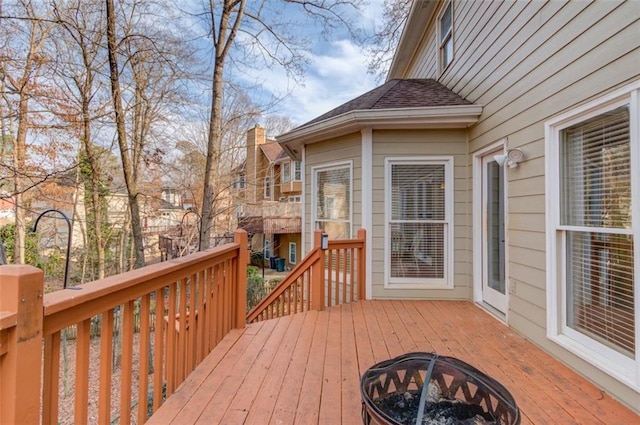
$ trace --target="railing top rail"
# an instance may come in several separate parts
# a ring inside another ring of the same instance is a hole
[[[15,312],[1,311],[0,312],[0,330],[7,329],[16,326],[17,322],[17,315]]]
[[[160,288],[171,282],[175,282],[203,269],[237,256],[240,244],[233,242],[228,244],[168,261],[151,265],[121,274],[112,276],[76,287],[46,294],[44,298],[44,336],[48,335],[114,307]]]

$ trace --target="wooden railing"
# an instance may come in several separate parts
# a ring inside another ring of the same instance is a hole
[[[150,266],[74,288],[43,295],[43,273],[31,266],[0,266],[0,424],[113,423],[144,423],[150,416],[231,329],[245,327],[246,298],[247,234],[241,230],[236,233],[234,242],[211,250]],[[75,327],[76,340],[66,342],[63,330]],[[140,333],[135,333],[135,318],[140,315]]]
[[[366,260],[365,256],[366,236],[365,229],[360,229],[356,239],[344,240],[329,240],[327,249],[321,249],[322,230],[317,230],[314,235],[314,248],[268,295],[247,314],[247,322],[254,322],[283,316],[309,310],[321,310],[327,306],[351,302],[365,298],[365,270]]]

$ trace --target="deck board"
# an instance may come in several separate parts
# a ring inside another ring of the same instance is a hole
[[[409,351],[425,351],[458,357],[497,379],[513,394],[521,410],[522,424],[621,424],[640,423],[640,417],[614,400],[592,384],[517,334],[474,304],[462,301],[384,301],[360,302],[331,307],[320,312],[312,311],[249,325],[244,331],[232,331],[150,419],[149,424],[318,424],[361,424],[361,403],[359,381],[361,374],[375,363]]]

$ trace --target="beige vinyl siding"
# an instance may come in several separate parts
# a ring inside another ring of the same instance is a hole
[[[372,275],[373,297],[391,299],[401,298],[442,299],[470,299],[471,289],[470,224],[471,216],[469,208],[469,169],[467,165],[467,138],[465,130],[374,130],[373,135],[373,213],[372,232],[373,239],[372,256]],[[422,156],[434,157],[443,156],[454,156],[454,229],[454,248],[453,252],[454,270],[454,289],[439,290],[429,289],[398,289],[384,288],[385,243],[385,199],[385,159],[389,157],[408,157],[412,158]]]
[[[545,191],[544,121],[640,78],[640,1],[467,2],[454,0],[454,60],[444,74],[435,78],[470,101],[483,106],[483,112],[478,123],[469,130],[469,152],[474,152],[506,136],[508,148],[520,147],[527,159],[516,168],[507,170],[508,217],[507,224],[509,299],[508,321],[511,326],[590,378],[630,406],[640,406],[639,394],[550,341],[546,336]],[[432,21],[412,66],[404,78],[434,78],[429,65],[438,62],[434,48],[436,31]]]
[[[307,235],[305,242],[305,253],[309,251],[313,244],[313,235],[314,229],[312,221],[312,202],[313,167],[323,166],[346,161],[352,161],[352,191],[351,195],[352,207],[352,237],[361,226],[361,186],[361,155],[362,151],[361,144],[361,136],[359,132],[328,140],[318,144],[312,144],[305,146],[305,193],[309,194],[305,200],[305,220]]]

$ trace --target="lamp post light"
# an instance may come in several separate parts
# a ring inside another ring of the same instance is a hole
[[[53,212],[60,214],[66,222],[68,227],[68,234],[66,254],[65,267],[63,285],[63,289],[67,289],[68,272],[69,268],[70,252],[72,236],[72,227],[71,222],[68,216],[63,212],[59,210],[55,209],[48,209],[39,214],[35,221],[31,231],[35,233],[40,219],[48,213]]]

